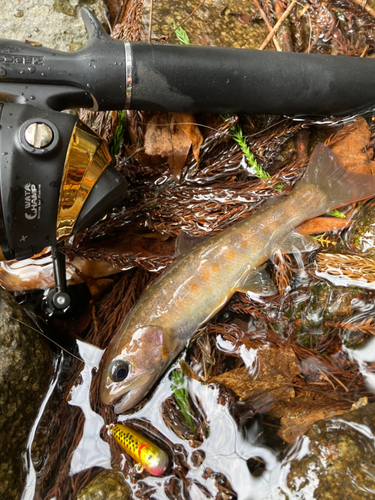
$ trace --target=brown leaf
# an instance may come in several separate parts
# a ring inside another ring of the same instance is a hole
[[[359,116],[356,119],[354,130],[346,135],[340,140],[331,146],[331,148],[337,155],[341,163],[347,170],[352,171],[366,173],[375,173],[375,163],[373,160],[373,154],[366,150],[366,147],[369,142],[371,133],[365,119]],[[346,128],[350,129],[353,128],[353,123],[348,123],[343,127],[342,132],[344,132]]]
[[[47,247],[39,254],[35,255],[31,258],[20,261],[13,260],[0,262],[0,283],[3,288],[10,291],[21,291],[39,289],[43,289],[55,286],[53,271],[53,264],[51,255]],[[74,285],[82,282],[82,279],[75,273],[75,267],[68,263],[67,264],[66,272],[69,285]]]
[[[197,163],[197,167],[199,167],[199,153],[201,145],[203,141],[203,137],[196,123],[193,115],[188,113],[174,113],[179,125],[191,141],[193,153]]]
[[[224,385],[231,390],[239,397],[240,401],[250,400],[252,405],[257,408],[273,405],[279,401],[288,400],[294,397],[294,390],[292,384],[293,379],[300,373],[300,367],[297,359],[293,351],[290,346],[279,348],[272,348],[267,346],[258,349],[256,360],[256,369],[254,370],[244,367],[235,369],[215,377],[212,377],[208,382],[216,382]]]
[[[318,234],[332,231],[339,230],[346,228],[350,226],[352,222],[352,220],[346,218],[328,217],[317,217],[306,221],[299,226],[296,230],[299,233],[303,235]]]
[[[201,383],[203,382],[202,378],[196,373],[195,372],[191,366],[184,360],[180,360],[180,366],[181,370],[185,376],[196,380],[197,381]]]
[[[193,152],[198,163],[199,160],[199,149],[203,139],[198,127],[195,123],[193,115],[186,113],[157,113],[149,121],[146,128],[144,145],[145,149],[145,153],[151,156],[156,155],[168,158],[168,163],[173,172],[173,177],[178,181],[180,172],[185,163],[191,146],[193,146]]]
[[[326,418],[330,418],[347,412],[349,408],[347,407],[335,405],[332,400],[328,402],[325,395],[318,398],[313,398],[309,396],[303,396],[295,399],[291,402],[282,402],[280,407],[270,410],[269,415],[273,417],[280,418],[280,422],[281,426],[278,432],[279,437],[288,443],[293,444],[299,436],[305,434],[312,425],[319,420]]]

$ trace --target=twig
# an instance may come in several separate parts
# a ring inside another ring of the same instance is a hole
[[[153,0],[150,0],[150,4],[149,21],[148,39],[148,43],[151,43],[152,24],[153,10]]]
[[[292,1],[288,7],[273,28],[260,47],[259,50],[263,50],[268,44],[273,37],[277,32],[282,24],[288,16],[296,4],[298,0],[292,0]]]
[[[373,9],[368,5],[367,4],[367,0],[353,0],[353,2],[363,8],[368,13],[373,17],[375,18],[375,10]]]
[[[289,23],[283,23],[280,29],[278,34],[278,38],[280,38],[284,53],[285,52],[294,52],[294,45],[291,34]],[[274,8],[277,20],[281,18],[285,11],[285,4],[286,4],[285,0],[274,0]]]
[[[172,36],[175,31],[188,21],[189,18],[193,16],[198,9],[204,4],[206,0],[202,0],[198,6],[186,17],[184,18],[182,22],[175,27],[165,38],[165,40],[166,40]]]
[[[257,8],[259,11],[270,33],[272,31],[272,27],[264,11],[258,1],[259,0],[254,0],[254,3]],[[276,35],[275,37],[274,35],[272,40],[277,51],[282,51],[282,50],[277,40]]]

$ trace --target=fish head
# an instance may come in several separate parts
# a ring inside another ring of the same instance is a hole
[[[109,350],[106,354],[100,389],[101,399],[104,404],[114,404],[115,413],[121,413],[130,409],[141,401],[162,374],[168,363],[163,351],[163,338],[165,334],[162,328],[153,326],[140,327],[130,334],[126,335],[122,345],[120,345],[118,340],[109,346]]]

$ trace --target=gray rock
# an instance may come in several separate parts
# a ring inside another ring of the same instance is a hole
[[[192,44],[235,47],[240,48],[259,48],[268,33],[266,26],[259,16],[258,11],[251,0],[207,0],[183,26]],[[153,3],[152,30],[155,37],[165,36],[171,32],[176,22],[176,26],[185,19],[188,13],[191,13],[198,3],[187,0],[175,0],[171,2],[167,0],[161,0]],[[149,12],[150,2],[145,2],[143,11],[146,33],[148,32]],[[174,35],[169,39],[169,43],[179,43]],[[247,22],[255,16],[261,22]],[[239,21],[240,13],[243,19]]]
[[[22,455],[25,451],[29,433],[51,379],[52,373],[52,352],[39,334],[28,327],[31,323],[12,295],[0,288],[0,438],[0,498],[10,500],[19,500],[24,486]]]
[[[17,0],[10,2],[4,2],[1,17],[1,38],[21,40],[29,40],[40,43],[46,47],[64,51],[75,51],[82,47],[87,40],[86,32],[79,13],[80,8],[85,6],[90,8],[98,17],[102,23],[106,24],[105,18],[106,10],[103,0]]]

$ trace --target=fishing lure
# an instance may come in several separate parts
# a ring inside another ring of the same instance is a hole
[[[108,426],[108,432],[125,451],[133,459],[146,470],[151,474],[155,476],[160,476],[165,472],[169,464],[169,458],[166,452],[153,443],[146,437],[132,428],[121,424],[112,424]]]

